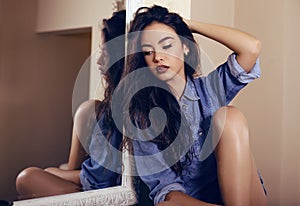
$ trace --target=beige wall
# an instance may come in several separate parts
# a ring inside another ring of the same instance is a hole
[[[300,7],[300,1],[296,0],[285,0],[283,5],[284,11],[284,23],[283,27],[284,33],[284,44],[283,55],[284,67],[282,68],[283,72],[283,83],[284,87],[283,94],[283,121],[282,142],[281,165],[281,187],[280,189],[281,205],[293,205],[300,204],[300,161],[299,157],[300,135],[299,119],[300,115],[300,111],[299,107],[300,103],[300,93],[297,84],[299,81],[300,72],[299,61],[299,54],[300,42],[299,38],[300,34],[300,26],[298,22],[300,15],[299,11]]]
[[[284,23],[283,5],[281,0],[253,1],[240,0],[236,2],[235,23],[236,27],[249,32],[255,35],[262,41],[263,47],[261,55],[261,59],[262,77],[257,81],[250,85],[239,97],[236,103],[244,112],[248,119],[250,128],[254,154],[258,167],[264,179],[268,194],[269,205],[279,205],[280,199],[281,159],[282,155],[281,148],[282,141],[283,113],[283,73],[284,61],[283,63],[284,34],[283,27]]]
[[[299,19],[299,1],[285,1],[281,0],[271,1],[240,1],[236,2],[236,27],[243,29],[249,28],[251,32],[258,36],[263,41],[263,49],[261,57],[261,62],[263,75],[259,82],[255,84],[252,88],[239,98],[238,103],[245,111],[249,117],[252,129],[253,146],[259,167],[264,177],[269,193],[269,205],[296,205],[300,204],[299,193],[299,178],[300,180],[298,152],[296,147],[300,145],[299,137],[300,132],[298,116],[300,111],[297,107],[300,99],[295,87],[296,77],[299,72],[299,64],[296,57],[297,51],[296,49],[299,44],[299,26],[297,27],[297,19]],[[249,11],[256,11],[254,16],[250,15]],[[256,110],[248,110],[255,105]]]
[[[70,35],[40,34],[35,33],[36,12],[37,0],[31,0],[21,1],[17,0],[0,0],[0,10],[1,32],[0,41],[0,166],[0,199],[16,199],[15,184],[16,175],[24,168],[30,166],[46,166],[57,165],[67,160],[71,137],[72,123],[72,90],[78,72],[84,60],[88,57],[90,52],[91,36],[90,32],[86,33]],[[88,86],[84,92],[88,93]]]
[[[68,30],[76,28],[83,28],[97,26],[102,17],[106,17],[111,15],[112,5],[112,1],[109,0],[105,1],[93,0],[89,0],[88,2],[80,0],[38,0],[37,23],[36,27],[38,32],[40,32]]]
[[[88,83],[90,88],[89,93],[89,98],[100,98],[100,96],[96,91],[99,85],[100,74],[97,68],[96,59],[96,51],[99,46],[101,37],[99,32],[102,18],[110,17],[112,13],[112,0],[91,0],[87,1],[77,0],[38,0],[37,27],[36,27],[38,32],[48,32],[78,29],[91,28],[92,32],[91,55],[91,61],[90,80]]]
[[[300,111],[298,107],[300,104],[300,98],[296,83],[300,74],[299,65],[299,51],[300,45],[299,35],[300,29],[298,21],[300,18],[300,2],[297,0],[264,0],[266,1],[254,0],[250,1],[246,0],[216,1],[192,0],[192,18],[213,23],[223,24],[232,26],[248,32],[258,37],[263,42],[263,47],[260,59],[261,59],[262,77],[246,87],[238,96],[234,102],[244,113],[248,120],[249,124],[254,155],[259,169],[264,178],[268,193],[268,197],[269,205],[275,206],[278,205],[300,205],[300,162],[298,149],[300,145],[300,132],[299,121]],[[226,51],[219,52],[218,45],[201,44],[209,54],[215,64],[224,61],[227,55]]]
[[[213,23],[225,25],[229,26],[233,26],[234,22],[234,0],[221,1],[217,0],[212,0],[208,1],[202,0],[192,0],[191,5],[191,18],[196,20]],[[227,56],[230,52],[228,49],[221,45],[204,37],[200,39],[199,43],[204,52],[208,55],[214,65],[218,65],[225,61]]]

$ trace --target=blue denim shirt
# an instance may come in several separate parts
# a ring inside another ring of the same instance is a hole
[[[147,175],[143,175],[146,170],[152,170],[155,165],[164,165],[164,158],[156,155],[156,159],[152,162],[143,162],[138,158],[136,158],[136,164],[137,170],[143,180],[150,189],[150,197],[156,205],[164,200],[166,195],[172,191],[180,191],[200,200],[211,203],[218,204],[223,204],[218,183],[216,162],[213,151],[214,147],[210,138],[211,134],[211,119],[215,111],[221,107],[229,104],[232,99],[236,96],[238,92],[250,82],[260,76],[260,69],[258,59],[251,72],[246,73],[236,60],[236,54],[231,54],[226,62],[213,71],[207,76],[193,79],[187,78],[187,84],[183,95],[180,100],[181,109],[189,124],[193,134],[194,142],[192,146],[193,156],[191,159],[191,163],[184,168],[181,175],[176,175],[174,171],[170,168],[165,169],[154,174]],[[139,155],[142,154],[148,155],[160,152],[156,144],[152,142],[133,141],[133,145],[134,153]]]
[[[106,114],[104,111],[94,128],[89,145],[87,145],[88,152],[90,157],[83,162],[81,166],[80,179],[83,191],[105,188],[115,186],[121,184],[121,159],[122,155],[118,150],[122,141],[122,135],[117,128],[112,129],[110,139],[107,139],[108,135],[108,130],[109,126],[105,118]]]

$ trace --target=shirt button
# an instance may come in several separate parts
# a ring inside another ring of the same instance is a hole
[[[185,111],[187,109],[187,105],[182,105],[182,107]]]
[[[203,132],[201,131],[198,133],[200,137],[201,135],[202,137]]]

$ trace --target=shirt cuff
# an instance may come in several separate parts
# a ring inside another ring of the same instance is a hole
[[[236,59],[236,54],[234,53],[228,57],[228,63],[231,74],[237,78],[239,82],[244,83],[248,83],[254,80],[255,79],[259,78],[261,73],[259,59],[256,60],[256,62],[249,73],[246,72],[239,64]]]
[[[179,191],[184,193],[186,192],[182,185],[181,185],[178,183],[174,183],[166,186],[157,193],[154,199],[154,205],[156,205],[161,202],[165,201],[165,198],[168,193],[172,191]]]

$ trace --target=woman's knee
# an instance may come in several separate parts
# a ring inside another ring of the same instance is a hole
[[[17,190],[20,190],[25,186],[29,184],[31,184],[32,181],[38,173],[43,172],[43,170],[39,168],[35,167],[30,167],[21,171],[18,175],[16,179],[16,186]]]
[[[249,138],[249,133],[248,124],[246,119],[242,112],[235,107],[231,106],[224,106],[226,107],[222,107],[216,111],[213,117],[213,128],[215,136],[217,136],[223,138],[229,138],[232,140],[240,140],[238,141],[244,140],[247,142]]]

